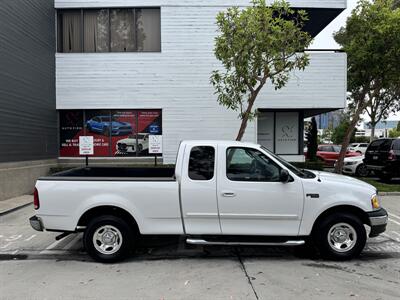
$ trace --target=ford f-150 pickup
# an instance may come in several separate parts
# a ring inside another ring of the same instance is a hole
[[[349,259],[360,254],[366,244],[367,234],[372,238],[385,231],[387,222],[387,213],[380,205],[376,188],[356,179],[336,174],[298,169],[260,145],[247,143],[223,141],[185,141],[180,144],[175,168],[88,168],[74,169],[39,179],[36,184],[34,200],[36,215],[30,218],[31,226],[36,230],[59,231],[65,234],[83,231],[83,242],[88,254],[98,261],[111,262],[123,259],[135,245],[139,235],[184,235],[188,244],[213,245],[271,245],[296,246],[311,242],[324,257],[335,259]],[[365,225],[369,226],[368,234]]]

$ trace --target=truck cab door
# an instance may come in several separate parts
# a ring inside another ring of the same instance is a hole
[[[296,236],[299,230],[304,202],[303,184],[299,178],[291,176],[289,182],[281,182],[280,177],[281,166],[264,153],[258,149],[246,147],[223,147],[219,149],[218,187],[217,192],[221,227],[223,235],[235,235]]]
[[[217,164],[216,158],[217,154],[217,144],[212,144],[193,145],[187,144],[184,151],[184,157],[182,167],[182,173],[180,190],[181,192],[180,200],[181,198],[182,213],[186,234],[221,234],[216,194],[217,182],[216,168]]]

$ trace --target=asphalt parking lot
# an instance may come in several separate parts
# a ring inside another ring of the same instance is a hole
[[[218,247],[186,246],[184,242],[176,238],[156,239],[147,239],[137,251],[136,255],[121,263],[108,265],[92,261],[85,253],[82,247],[81,234],[70,235],[59,241],[55,241],[56,233],[46,233],[36,232],[28,225],[28,218],[35,213],[30,206],[0,217],[0,299],[212,299],[380,299],[400,299],[400,196],[384,196],[382,202],[389,212],[390,221],[386,233],[379,237],[369,240],[366,248],[359,259],[346,262],[338,262],[326,261],[307,253],[301,253],[294,248],[264,247]]]

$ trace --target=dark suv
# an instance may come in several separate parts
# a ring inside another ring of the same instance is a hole
[[[383,180],[388,181],[394,177],[400,176],[400,139],[395,139],[386,138],[373,141],[368,147],[365,154],[364,162],[368,170],[372,170]]]

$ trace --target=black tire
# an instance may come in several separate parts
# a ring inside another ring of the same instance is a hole
[[[333,213],[321,220],[314,230],[313,235],[314,242],[322,257],[334,260],[348,260],[360,255],[365,246],[367,238],[365,227],[360,219],[356,215],[348,213]],[[348,229],[350,233],[346,236],[348,237],[340,235],[345,232],[344,229]],[[348,247],[342,239],[342,238],[347,240],[351,243]],[[336,238],[337,243],[335,247],[334,243]]]
[[[366,165],[362,163],[363,164],[361,164],[356,168],[355,175],[359,177],[367,177],[369,175],[369,171],[366,166]]]
[[[123,260],[129,254],[133,247],[134,233],[130,227],[123,219],[110,215],[102,215],[91,220],[88,224],[83,237],[84,246],[88,254],[96,261],[107,263],[111,263]],[[108,234],[114,235],[114,240],[109,240],[108,243],[116,242],[117,246],[111,245],[97,241],[97,248],[93,237],[98,233],[102,234],[103,239],[108,237],[104,235],[107,231],[108,227]],[[103,249],[103,254],[99,248],[101,245],[105,245],[105,249]]]

